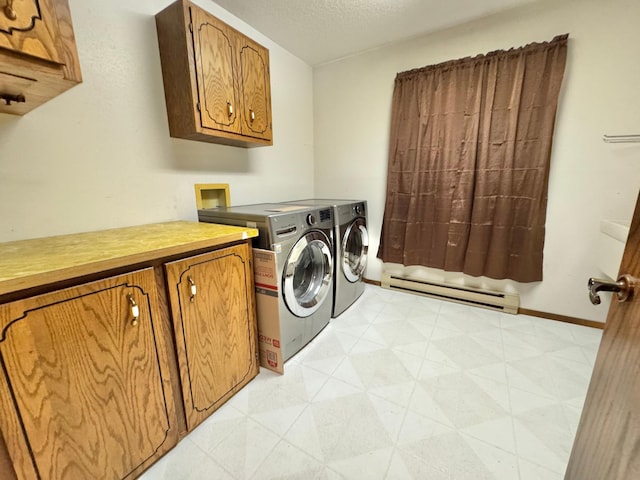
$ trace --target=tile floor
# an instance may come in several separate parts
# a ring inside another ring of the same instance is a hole
[[[210,480],[328,479],[513,480],[554,480],[563,478],[601,335],[601,330],[520,315],[515,316],[368,286],[363,296],[346,312],[332,322],[301,352],[285,364],[284,377],[263,369],[257,377],[141,477],[145,480],[205,479]]]

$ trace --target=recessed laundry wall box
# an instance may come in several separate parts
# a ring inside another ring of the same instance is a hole
[[[272,145],[271,96],[270,92],[269,51],[233,28],[186,0],[178,0],[156,15],[156,21],[170,133],[172,137],[246,147]]]

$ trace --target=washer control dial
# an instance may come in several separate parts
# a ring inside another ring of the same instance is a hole
[[[308,225],[312,226],[316,224],[317,222],[316,217],[312,213],[308,214],[306,220]]]
[[[356,214],[361,215],[362,213],[362,206],[358,204],[359,205],[355,205],[354,210]]]

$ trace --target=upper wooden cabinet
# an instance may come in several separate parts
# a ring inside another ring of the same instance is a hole
[[[180,0],[156,15],[156,20],[170,133],[173,137],[246,147],[272,145],[271,97],[269,71],[269,53],[267,49],[186,0]]]
[[[69,8],[67,0],[0,0],[0,112],[21,115],[30,111],[82,81],[80,68]]]

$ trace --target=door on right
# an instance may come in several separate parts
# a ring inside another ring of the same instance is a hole
[[[564,480],[623,480],[640,479],[640,283],[636,283],[634,291],[626,301],[618,302],[614,293],[612,300],[573,448]],[[640,280],[640,195],[634,213],[619,273]]]

